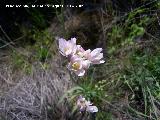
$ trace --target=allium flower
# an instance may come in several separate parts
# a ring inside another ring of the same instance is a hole
[[[97,48],[92,51],[90,49],[86,50],[83,49],[81,45],[76,45],[76,38],[71,38],[71,40],[66,41],[65,39],[61,38],[59,40],[59,47],[60,53],[64,56],[68,57],[69,59],[68,69],[72,71],[79,76],[84,76],[84,75],[86,71],[90,66],[92,64],[100,64],[105,62],[103,59],[102,61],[103,57],[102,48]]]
[[[84,97],[80,96],[79,97],[77,101],[77,106],[80,110],[81,112],[86,110],[86,101]]]
[[[89,68],[90,64],[90,61],[88,60],[84,60],[78,56],[77,55],[73,55],[70,60],[70,61],[68,65],[68,69],[73,71],[73,72],[79,76],[83,76],[85,74],[85,70]]]
[[[91,106],[93,105],[90,101],[86,101],[86,111],[92,113],[98,112],[98,108],[95,106]]]
[[[85,51],[82,47],[81,45],[77,45],[76,53],[75,54],[82,58],[84,57],[84,53]]]
[[[106,61],[102,60],[103,56],[103,53],[101,53],[102,49],[103,48],[97,48],[92,51],[90,49],[86,51],[85,55],[87,59],[91,61],[93,65],[94,64],[100,64],[105,62]]]
[[[76,43],[76,38],[71,38],[71,40],[66,41],[65,39],[61,38],[59,40],[59,47],[60,53],[64,56],[68,57],[70,55],[75,54],[77,48]]]
[[[98,108],[96,106],[92,106],[92,103],[91,102],[86,100],[84,97],[80,96],[79,97],[77,101],[77,105],[81,113],[82,112],[86,111],[92,113],[98,112]]]

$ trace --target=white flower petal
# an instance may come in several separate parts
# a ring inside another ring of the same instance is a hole
[[[93,104],[89,101],[87,101],[85,102],[86,106],[91,106]]]
[[[74,55],[75,54],[77,50],[77,46],[75,45],[73,45],[72,48],[72,54]]]
[[[88,53],[87,57],[88,55],[87,59],[89,59],[92,63],[93,64],[99,64],[104,63],[104,60],[102,60],[103,58],[103,53],[101,53],[102,49],[103,48],[98,48],[94,49],[91,53]]]
[[[84,60],[82,64],[84,69],[88,69],[90,66],[91,62],[88,60]]]
[[[59,40],[59,49],[62,55],[64,56],[68,56],[72,54],[75,54],[77,48],[76,45],[76,38],[72,38],[71,40],[67,41],[65,39],[61,38]]]
[[[99,53],[99,55],[92,57],[92,61],[97,60],[99,60],[103,58],[103,53]]]
[[[84,69],[80,69],[80,70],[74,72],[79,76],[84,76],[85,72],[85,70]]]
[[[64,47],[66,43],[66,40],[62,38],[60,38],[59,41],[59,48]]]
[[[84,53],[85,51],[82,47],[81,45],[77,45],[76,53],[79,57],[83,58],[84,57]]]
[[[86,59],[90,59],[91,57],[91,50],[89,49],[85,51],[84,52],[84,56]]]
[[[72,53],[72,49],[68,48],[68,50],[64,51],[65,55],[67,56],[71,54]]]
[[[73,63],[77,61],[81,61],[82,60],[79,56],[75,55],[72,55],[72,57],[70,59],[71,62]]]
[[[95,49],[91,52],[96,52],[100,53],[103,49],[101,48],[97,48]]]
[[[98,60],[96,61],[92,61],[92,64],[101,64],[106,62],[103,60]]]
[[[88,106],[86,109],[86,111],[93,113],[98,112],[98,108],[95,106]]]
[[[104,59],[103,61],[102,59],[100,62],[101,65],[101,63],[105,63]]]
[[[91,53],[92,56],[94,56],[98,54],[102,51],[102,48],[98,48],[94,49]]]
[[[60,38],[59,41],[59,50],[62,51],[60,52],[64,54],[61,54],[65,56],[64,51],[65,46],[66,48],[66,40],[62,38]]]
[[[75,38],[71,38],[71,42],[75,44],[76,44],[77,39],[74,37]]]

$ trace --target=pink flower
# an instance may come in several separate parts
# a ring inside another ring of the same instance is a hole
[[[71,56],[70,61],[68,65],[68,69],[72,71],[79,76],[84,76],[84,75],[86,71],[86,69],[88,69],[90,65],[90,61],[89,60],[85,60],[76,55],[72,55],[72,58]]]
[[[103,59],[103,53],[100,52],[102,52],[102,48],[97,48],[92,51],[89,49],[85,51],[82,47],[81,45],[76,45],[76,38],[71,38],[71,40],[66,41],[65,39],[61,38],[57,40],[59,40],[59,50],[62,55],[68,57],[69,59],[68,69],[72,71],[79,76],[84,76],[84,75],[86,71],[90,66],[92,64],[100,64],[106,62]]]
[[[84,111],[85,111],[86,107],[85,101],[86,102],[85,98],[81,96],[80,95],[77,101],[77,106],[80,110],[81,112]]]
[[[83,67],[83,63],[82,59],[75,55],[73,55],[70,60],[69,64],[68,65],[68,69],[73,71],[73,72],[79,76],[83,76],[85,73],[85,71]]]
[[[101,53],[102,49],[103,48],[97,48],[92,51],[90,49],[86,51],[85,50],[85,54],[86,58],[92,62],[92,64],[100,64],[105,62],[106,61],[102,60],[103,56],[103,53]]]
[[[85,51],[82,47],[81,45],[77,45],[76,54],[77,55],[82,58],[84,57],[84,53]]]
[[[59,40],[59,47],[60,53],[64,56],[68,57],[70,55],[75,54],[77,48],[76,45],[76,38],[71,38],[71,40],[66,41],[65,39],[61,38]]]
[[[84,97],[80,96],[79,97],[77,101],[77,106],[80,110],[81,112],[86,111],[91,113],[98,112],[98,108],[96,106],[92,106],[92,103],[91,102],[86,100]]]

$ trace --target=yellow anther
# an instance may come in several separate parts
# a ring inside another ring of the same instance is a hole
[[[80,67],[80,63],[76,62],[72,64],[72,68],[75,70],[78,70]]]

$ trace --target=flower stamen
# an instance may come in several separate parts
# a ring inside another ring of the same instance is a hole
[[[80,63],[76,62],[72,64],[73,71],[74,70],[78,70],[80,67]]]

